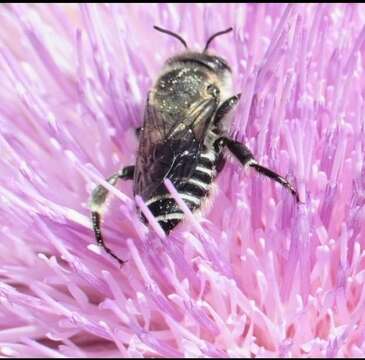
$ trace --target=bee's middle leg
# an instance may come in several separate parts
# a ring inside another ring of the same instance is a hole
[[[122,265],[125,261],[120,259],[105,245],[100,226],[103,207],[106,201],[109,192],[106,188],[99,184],[92,193],[91,202],[91,214],[92,224],[95,235],[96,240],[98,245],[102,247],[107,253],[113,257]],[[133,179],[134,171],[134,166],[127,166],[117,173],[109,177],[107,180],[111,185],[115,185],[119,179],[129,180]]]
[[[247,165],[253,168],[261,174],[266,176],[279,183],[290,191],[295,198],[297,202],[300,202],[298,193],[297,192],[293,185],[292,185],[284,178],[270,169],[258,164],[250,150],[243,144],[233,140],[225,138],[224,143],[233,154],[239,160],[242,165]]]

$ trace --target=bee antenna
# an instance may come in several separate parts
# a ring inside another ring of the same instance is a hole
[[[213,40],[215,38],[218,36],[225,34],[233,30],[233,28],[231,27],[227,29],[216,33],[214,34],[209,38],[203,51],[203,53],[207,51],[210,44]]]
[[[161,32],[164,33],[168,34],[176,38],[181,41],[183,45],[184,45],[186,49],[188,48],[187,44],[183,38],[177,34],[171,31],[161,28],[157,26],[153,26],[156,30]]]

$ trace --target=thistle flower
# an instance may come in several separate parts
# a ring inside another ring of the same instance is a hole
[[[2,5],[0,13],[2,28],[0,39],[0,180],[0,212],[2,241],[0,245],[0,354],[7,356],[89,357],[94,356],[232,357],[253,356],[364,356],[365,261],[364,257],[365,175],[364,159],[365,33],[365,7],[353,4],[316,4],[114,5],[17,5]],[[92,189],[115,171],[134,162],[137,143],[133,130],[141,124],[146,94],[164,60],[181,49],[179,42],[151,30],[157,24],[182,34],[192,48],[200,49],[209,35],[232,25],[234,34],[213,42],[212,49],[229,61],[235,75],[235,89],[243,93],[231,126],[231,134],[248,145],[260,162],[289,177],[296,185],[304,203],[297,206],[288,192],[256,174],[245,171],[232,159],[217,179],[218,191],[211,208],[201,222],[192,217],[185,222],[193,226],[178,230],[162,241],[153,230],[142,225],[136,210],[130,182],[110,188],[114,196],[106,214],[103,229],[108,244],[117,255],[128,261],[122,268],[95,245],[90,223],[88,203]]]

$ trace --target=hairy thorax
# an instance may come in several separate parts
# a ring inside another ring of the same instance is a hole
[[[188,108],[202,97],[204,90],[203,84],[207,82],[207,75],[202,72],[197,68],[185,68],[171,70],[162,75],[157,82],[152,95],[152,100],[158,110],[167,114],[176,120],[180,118],[184,115]]]

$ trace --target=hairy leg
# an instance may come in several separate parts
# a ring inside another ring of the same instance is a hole
[[[99,184],[92,193],[91,202],[91,214],[92,224],[95,235],[96,240],[98,245],[102,247],[106,252],[114,258],[122,265],[125,261],[120,259],[105,245],[100,226],[103,207],[107,198],[109,192],[106,188]],[[128,180],[133,179],[134,171],[134,166],[127,166],[117,173],[109,177],[107,180],[110,184],[114,186],[120,178],[121,179]]]
[[[231,139],[225,138],[224,141],[225,144],[229,149],[241,163],[243,165],[247,165],[253,168],[258,172],[266,176],[279,183],[290,191],[295,198],[297,202],[300,202],[298,194],[294,186],[290,184],[287,180],[273,171],[257,163],[252,153],[245,145]]]

